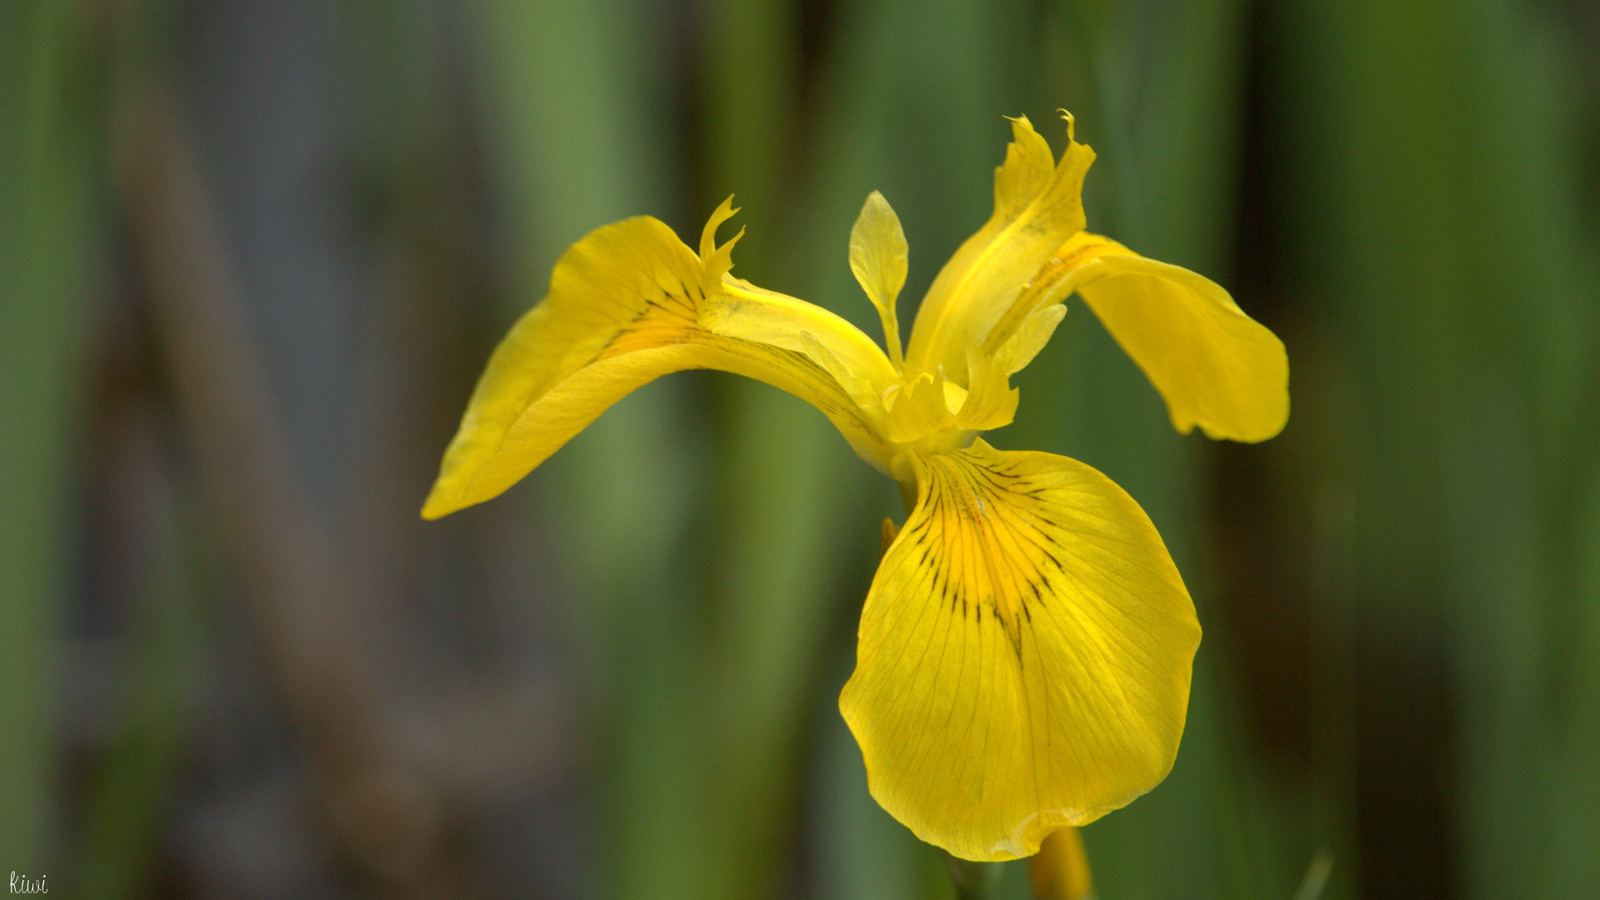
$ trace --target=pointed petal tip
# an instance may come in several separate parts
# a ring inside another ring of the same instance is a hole
[[[420,512],[421,519],[430,521],[437,520],[461,508],[460,505],[451,503],[436,484],[424,502]]]
[[[888,200],[881,191],[874,189],[866,197],[852,230],[852,238],[854,239],[857,231],[870,224],[880,228],[893,224],[893,231],[899,234],[900,241],[904,243],[903,232],[898,217]]]
[[[1021,141],[1031,136],[1037,136],[1037,132],[1028,116],[1023,114],[1013,117],[1005,117],[1012,123],[1013,141]]]

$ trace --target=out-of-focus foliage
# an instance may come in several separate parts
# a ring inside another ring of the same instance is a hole
[[[744,209],[738,273],[877,327],[847,268],[848,228],[868,191],[882,190],[902,217],[912,252],[902,323],[948,253],[986,218],[1011,113],[1045,124],[1064,106],[1100,157],[1086,186],[1091,229],[1216,279],[1289,346],[1293,411],[1285,433],[1263,446],[1219,445],[1174,434],[1154,390],[1081,307],[1021,379],[1024,413],[992,443],[1069,454],[1101,469],[1145,505],[1185,575],[1205,628],[1183,749],[1166,783],[1083,832],[1100,898],[1288,898],[1330,872],[1326,897],[1589,898],[1600,879],[1600,344],[1600,17],[1591,4],[1513,0],[1178,2],[379,0],[238,2],[16,0],[0,6],[0,866],[67,896],[425,896],[922,898],[951,895],[943,861],[875,806],[837,706],[884,516],[901,517],[898,499],[806,405],[759,385],[702,373],[669,377],[625,400],[505,498],[433,524],[415,514],[491,343],[542,293],[555,256],[591,228],[632,214],[657,214],[688,237],[729,192]],[[1027,897],[1026,866],[1005,865],[994,895]]]

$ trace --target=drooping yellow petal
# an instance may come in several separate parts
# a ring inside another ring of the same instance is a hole
[[[1108,330],[1145,373],[1166,402],[1173,426],[1186,434],[1196,425],[1210,438],[1257,442],[1273,437],[1283,429],[1289,413],[1288,366],[1284,345],[1271,331],[1245,314],[1221,286],[1187,269],[1139,256],[1108,240],[1104,250],[1073,273],[1072,284]]]
[[[1187,269],[1145,258],[1108,238],[1080,231],[1050,255],[1027,288],[1017,294],[972,351],[979,357],[1018,355],[1010,371],[1020,370],[1044,344],[1060,315],[1060,302],[1075,290],[1146,374],[1167,403],[1174,426],[1184,434],[1198,424],[1210,438],[1255,442],[1270,438],[1282,430],[1288,416],[1287,359],[1283,344],[1271,331],[1246,315],[1221,286]]]
[[[1086,225],[1080,197],[1083,179],[1095,155],[1090,148],[1071,139],[1058,165],[1045,139],[1035,132],[1026,116],[1012,120],[1014,135],[1003,164],[996,171],[994,212],[986,224],[957,250],[935,279],[917,314],[907,352],[907,368],[930,372],[942,364],[951,380],[967,383],[967,350],[980,344],[1062,244]]]
[[[612,404],[637,387],[665,373],[692,368],[715,368],[757,378],[807,400],[824,412],[866,460],[887,471],[893,453],[878,436],[877,424],[826,367],[807,354],[799,335],[812,335],[812,345],[828,348],[838,366],[859,365],[858,378],[886,381],[893,370],[871,339],[839,317],[806,303],[747,286],[730,291],[731,241],[716,247],[714,229],[733,212],[726,202],[711,216],[698,257],[663,222],[646,216],[604,226],[570,247],[554,268],[549,294],[517,323],[493,354],[474,392],[422,514],[432,519],[499,494],[534,468]],[[760,325],[743,329],[744,337],[724,332],[715,325],[731,320]]]
[[[856,669],[840,698],[841,710],[863,752],[873,797],[920,838],[967,860],[1003,860],[1037,853],[1041,838],[1065,824],[1083,825],[1145,793],[1169,772],[1183,731],[1193,656],[1201,634],[1189,596],[1155,529],[1136,503],[1106,477],[1082,463],[1041,452],[998,452],[979,439],[970,449],[916,458],[917,504],[880,565],[862,613]]]
[[[849,246],[849,258],[851,269],[862,288],[876,308],[883,324],[889,358],[897,367],[903,363],[903,359],[896,307],[898,295],[906,280],[908,267],[908,246],[899,219],[881,193],[873,191],[866,200],[852,229]]]

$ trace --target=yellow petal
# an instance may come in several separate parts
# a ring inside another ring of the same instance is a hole
[[[971,387],[965,403],[955,418],[958,425],[967,430],[977,432],[992,430],[1010,424],[1018,407],[1019,391],[1009,385],[1009,357],[1002,355],[987,357],[969,352],[968,370]]]
[[[1063,304],[1054,304],[1035,310],[1023,320],[1022,326],[1007,341],[1001,356],[1005,361],[1008,375],[1021,371],[1033,360],[1046,344],[1067,312]]]
[[[927,372],[942,364],[951,380],[967,383],[967,349],[980,345],[1057,249],[1086,225],[1080,198],[1083,178],[1094,158],[1093,150],[1072,140],[1057,164],[1046,141],[1033,128],[1025,116],[1013,120],[1013,139],[1004,162],[996,171],[994,212],[988,222],[959,248],[939,273],[918,311],[907,352],[907,368]]]
[[[751,288],[739,296],[743,320],[759,320],[766,331],[747,338],[719,333],[702,321],[708,307],[718,307],[726,319],[731,241],[716,247],[714,228],[733,211],[726,201],[712,216],[698,257],[662,222],[645,216],[602,227],[571,247],[556,265],[547,297],[519,320],[493,354],[474,392],[422,514],[432,519],[497,495],[521,478],[623,395],[661,374],[691,368],[716,368],[760,379],[809,401],[823,411],[864,458],[887,471],[892,453],[879,437],[877,424],[830,372],[805,353],[798,336],[803,329],[838,356],[865,369],[861,377],[880,380],[893,370],[871,339],[840,318],[808,304]],[[769,333],[782,330],[775,322],[790,322],[794,331],[778,341]]]
[[[967,860],[1002,860],[1034,854],[1044,836],[1064,825],[1083,825],[1145,793],[1170,771],[1184,726],[1192,659],[1201,635],[1190,598],[1155,529],[1136,503],[1103,475],[1080,462],[1040,452],[999,452],[979,440],[970,449],[914,458],[918,487],[917,505],[884,557],[867,598],[860,625],[857,666],[840,699],[841,710],[863,752],[873,797],[920,838]]]
[[[976,432],[993,430],[1011,423],[1018,406],[1019,392],[1010,386],[1009,377],[1025,367],[1043,347],[1065,314],[1064,306],[1057,303],[1033,312],[1011,336],[996,350],[989,352],[981,347],[969,347],[967,372],[970,387],[967,402],[956,417],[956,424],[963,429]]]
[[[1080,295],[1165,399],[1174,427],[1183,434],[1197,425],[1211,438],[1255,442],[1273,437],[1283,429],[1289,413],[1288,366],[1284,345],[1271,331],[1245,314],[1221,286],[1187,269],[1142,257],[1108,241],[1098,257],[1075,270],[1071,279]]]
[[[871,338],[843,318],[814,304],[759,287],[733,276],[724,276],[718,291],[708,294],[700,304],[700,324],[715,335],[757,343],[806,355],[823,368],[842,367],[835,377],[870,389],[861,395],[863,404],[876,403],[884,387],[898,379],[898,373]]]
[[[898,443],[913,442],[931,434],[956,428],[955,419],[950,409],[950,403],[955,397],[946,387],[960,388],[945,381],[942,370],[934,373],[923,373],[888,392],[886,399],[887,411],[884,422],[884,434],[891,441]]]
[[[907,277],[908,261],[908,247],[899,219],[881,193],[873,191],[866,200],[851,232],[849,248],[850,266],[857,280],[878,311],[884,328],[889,358],[897,365],[902,364],[902,352],[896,308],[898,295]]]

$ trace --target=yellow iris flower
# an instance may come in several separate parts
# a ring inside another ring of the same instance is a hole
[[[1066,296],[1077,292],[1159,390],[1180,433],[1199,426],[1209,437],[1258,442],[1279,433],[1288,416],[1287,363],[1282,342],[1238,308],[1224,289],[1195,273],[1139,256],[1109,239],[1085,232],[1080,186],[1095,154],[1071,138],[1059,163],[1026,118],[1017,118],[1004,163],[996,170],[994,214],[945,264],[923,300],[903,354],[894,306],[907,272],[907,247],[898,219],[879,193],[869,196],[850,236],[850,266],[883,320],[887,352],[842,317],[801,300],[766,290],[730,275],[733,240],[717,245],[715,231],[734,211],[727,200],[710,216],[697,255],[659,220],[641,216],[603,227],[574,244],[555,265],[548,296],[517,322],[487,364],[422,512],[433,519],[501,494],[627,393],[666,372],[709,367],[757,378],[814,404],[864,460],[897,480],[914,505],[875,573],[860,622],[857,664],[839,703],[863,753],[874,798],[921,839],[969,860],[1001,860],[1034,854],[1051,831],[1091,821],[1145,793],[1169,773],[1179,746],[1200,630],[1190,597],[1156,530],[1137,503],[1095,468],[1049,453],[997,451],[976,434],[1011,423],[1019,396],[1008,380],[1038,354],[1063,316]]]

